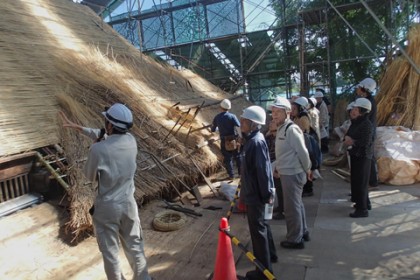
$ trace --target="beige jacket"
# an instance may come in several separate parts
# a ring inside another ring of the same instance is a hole
[[[300,128],[288,119],[285,123],[278,128],[276,136],[275,147],[276,160],[272,164],[279,174],[284,175],[294,175],[303,172],[310,172],[311,164],[307,148],[306,148],[303,134]],[[288,126],[289,122],[293,125]],[[286,132],[285,134],[286,127],[288,127]]]

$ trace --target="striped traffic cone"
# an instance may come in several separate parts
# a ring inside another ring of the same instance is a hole
[[[237,280],[235,264],[234,259],[230,237],[226,235],[223,231],[229,229],[228,221],[226,218],[222,218],[220,224],[220,228],[218,245],[215,266],[213,280]]]

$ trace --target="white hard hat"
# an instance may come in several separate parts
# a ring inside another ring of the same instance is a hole
[[[300,97],[296,99],[293,103],[295,103],[305,108],[307,108],[309,104],[308,99],[305,97]]]
[[[266,121],[266,114],[265,110],[262,107],[254,105],[243,110],[243,112],[241,116],[241,118],[247,119],[252,121],[255,123],[259,124],[264,125]]]
[[[364,108],[370,112],[371,110],[372,105],[370,101],[366,98],[359,98],[354,101],[353,108],[356,107]]]
[[[348,104],[346,108],[347,111],[352,109],[354,107],[354,103],[356,102],[352,102]]]
[[[107,111],[103,112],[102,113],[107,120],[116,127],[120,129],[127,130],[131,128],[133,124],[133,117],[131,112],[125,105],[118,103],[116,103],[110,107]]]
[[[315,98],[320,98],[324,97],[324,96],[323,92],[317,90],[314,95]]]
[[[312,102],[313,106],[315,107],[317,105],[317,101],[315,97],[311,97],[310,96],[309,101]]]
[[[225,99],[221,101],[220,106],[222,108],[227,110],[231,109],[231,103],[229,99]]]
[[[273,107],[282,108],[280,109],[285,109],[287,111],[291,111],[291,106],[290,101],[283,97],[276,97],[273,104],[270,105],[270,110]]]
[[[372,93],[376,88],[376,82],[371,78],[365,78],[356,86],[361,87],[367,90]]]

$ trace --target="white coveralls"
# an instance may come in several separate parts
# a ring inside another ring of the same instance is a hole
[[[90,149],[84,172],[87,179],[92,182],[98,179],[98,193],[94,203],[95,208],[93,216],[93,221],[98,245],[103,257],[105,271],[108,279],[117,280],[124,279],[120,269],[118,256],[119,252],[119,239],[126,255],[134,274],[133,279],[140,280],[150,280],[147,268],[143,245],[143,239],[137,205],[134,196],[134,176],[136,169],[137,146],[135,138],[129,133],[123,134],[112,134],[102,141],[92,145]],[[100,129],[83,128],[83,134],[93,139],[97,139]]]

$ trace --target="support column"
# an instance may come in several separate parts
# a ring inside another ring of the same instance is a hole
[[[304,22],[302,18],[300,18],[300,21],[298,29],[299,33],[299,51],[300,73],[300,94],[306,96],[308,95],[309,91],[309,84],[308,75],[305,63],[305,31]]]

